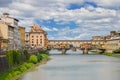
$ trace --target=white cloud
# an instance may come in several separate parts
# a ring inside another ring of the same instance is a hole
[[[27,19],[20,20],[19,25],[27,28],[26,29],[27,32],[30,31],[30,26],[31,26],[35,23],[33,18],[25,18]]]
[[[51,29],[46,27],[41,27],[44,29],[42,30],[49,31],[53,31]]]
[[[51,28],[48,26],[42,26],[43,30],[48,31],[58,31],[58,28],[55,27]]]
[[[54,31],[58,31],[58,29],[54,27],[53,29]]]
[[[95,2],[98,6],[107,7],[120,7],[120,0],[91,0],[91,1]],[[90,0],[88,0],[86,0],[88,1]]]
[[[119,16],[120,10],[113,9],[115,8],[119,8],[120,6],[120,0],[39,0],[35,1],[31,0],[11,0],[10,3],[7,3],[8,5],[3,4],[1,8],[0,6],[0,14],[2,14],[4,12],[8,12],[12,15],[11,16],[21,19],[19,24],[22,26],[24,26],[27,28],[27,32],[29,30],[29,26],[33,25],[35,22],[36,24],[35,19],[37,19],[40,21],[53,19],[57,24],[57,25],[61,24],[60,25],[68,24],[72,21],[78,26],[73,29],[72,29],[69,27],[68,26],[61,29],[59,29],[56,27],[43,26],[44,31],[48,31],[52,32],[52,31],[56,32],[55,36],[60,36],[61,39],[81,39],[85,36],[92,35],[96,35],[98,30],[100,32],[103,34],[107,34],[106,33],[101,31],[105,30],[107,31],[120,29],[119,27],[120,25],[120,14]],[[97,3],[95,4],[99,6],[98,7],[94,7],[91,5],[84,6],[78,9],[70,10],[66,9],[71,6],[69,5],[72,4],[83,5],[83,4],[85,1]],[[56,38],[51,36],[50,36],[51,39]],[[91,31],[94,31],[92,34]],[[75,35],[73,36],[71,37],[71,35]],[[81,27],[78,27],[79,26]]]

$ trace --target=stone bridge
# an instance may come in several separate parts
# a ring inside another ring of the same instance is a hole
[[[79,49],[83,51],[83,54],[88,54],[88,51],[91,50],[95,49],[102,50],[102,51],[105,50],[104,47],[105,41],[103,40],[49,40],[48,45],[48,49],[57,49],[62,50],[62,53],[65,53],[67,51],[65,50],[72,49],[74,50]]]

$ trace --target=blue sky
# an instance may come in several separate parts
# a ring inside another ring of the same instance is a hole
[[[26,27],[26,31],[29,31],[31,25],[36,24],[40,25],[48,34],[48,38],[51,39],[57,39],[70,40],[68,39],[82,40],[91,39],[92,36],[100,36],[109,35],[109,32],[113,30],[120,30],[120,0],[35,0],[37,1],[31,0],[3,0],[1,1],[0,2],[0,14],[1,16],[3,12],[9,12],[11,17],[12,16],[15,17],[20,20],[19,25],[22,26]]]

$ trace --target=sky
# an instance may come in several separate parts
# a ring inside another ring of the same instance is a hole
[[[38,24],[39,25],[46,31],[48,35],[47,35],[49,40],[87,40],[91,39],[92,36],[102,36],[109,35],[110,31],[116,30],[114,31],[120,30],[120,0],[0,0],[0,14],[1,16],[4,12],[8,12],[10,15],[11,16],[17,18],[19,21],[19,25],[22,26],[26,27],[26,31],[29,31],[31,26],[34,24]]]

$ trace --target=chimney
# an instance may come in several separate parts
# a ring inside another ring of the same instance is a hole
[[[3,13],[3,17],[7,18],[8,16],[9,18],[9,13]]]

